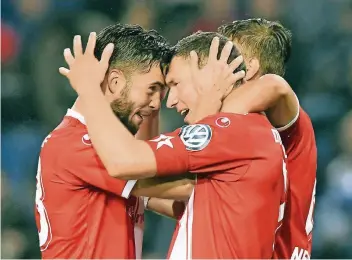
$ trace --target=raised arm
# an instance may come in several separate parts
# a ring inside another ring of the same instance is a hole
[[[267,74],[258,79],[246,83],[235,90],[228,96],[222,107],[221,111],[226,112],[239,113],[244,114],[250,112],[260,112],[265,111],[268,118],[274,127],[281,127],[286,125],[293,121],[298,114],[299,110],[299,102],[294,92],[286,81],[280,76],[273,74]]]
[[[93,144],[98,154],[111,176],[120,178],[133,179],[147,178],[155,176],[157,170],[154,155],[152,151],[146,142],[134,139],[134,137],[114,115],[109,105],[105,99],[98,85],[89,87],[85,86],[83,91],[78,94],[84,107],[84,114],[86,119],[88,131]],[[94,102],[94,106],[90,105]]]
[[[221,108],[223,99],[232,91],[233,87],[239,84],[245,76],[245,67],[242,56],[239,56],[228,64],[228,62],[233,46],[232,42],[228,41],[222,50],[220,55],[218,55],[219,49],[219,39],[216,37],[213,38],[209,51],[209,56],[206,64],[201,69],[199,65],[197,52],[193,51],[190,53],[191,69],[193,84],[198,93],[197,108],[189,114],[189,123],[195,123],[208,116],[213,115],[219,112]]]
[[[190,171],[201,171],[202,167],[196,167],[194,163],[190,163],[190,159],[196,157],[196,153],[192,153],[193,149],[188,147],[190,144],[187,136],[187,131],[206,131],[208,139],[204,139],[197,147],[203,149],[210,141],[211,131],[222,131],[214,126],[198,125],[176,130],[172,133],[165,134],[147,142],[138,140],[137,141],[134,137],[115,116],[112,111],[101,90],[100,85],[104,79],[109,63],[109,59],[113,50],[112,44],[108,44],[104,50],[100,62],[94,57],[94,50],[96,38],[95,32],[90,34],[85,53],[83,55],[81,39],[76,36],[74,40],[74,53],[75,57],[73,57],[69,49],[65,50],[64,55],[70,69],[60,68],[60,73],[67,77],[70,81],[71,85],[79,95],[89,134],[94,147],[110,175],[117,178],[124,179],[141,179],[155,176],[157,171],[159,175],[178,175]],[[209,162],[202,161],[206,166]],[[208,123],[212,124],[214,123],[211,119]],[[222,152],[226,153],[227,149]]]
[[[74,58],[69,49],[66,49],[64,53],[65,59],[69,66],[69,70],[64,68],[60,68],[60,73],[67,77],[70,81],[71,85],[77,92],[81,101],[85,118],[87,122],[88,131],[91,139],[96,150],[103,163],[111,176],[129,179],[145,178],[154,176],[156,172],[156,162],[152,151],[148,144],[143,141],[137,140],[134,137],[114,115],[101,90],[100,85],[103,80],[109,65],[109,60],[113,51],[113,45],[109,43],[104,50],[100,62],[95,58],[94,51],[96,40],[96,34],[91,32],[84,54],[80,36],[75,36],[73,49],[74,53]]]

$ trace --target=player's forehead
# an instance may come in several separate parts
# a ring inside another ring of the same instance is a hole
[[[180,76],[184,75],[186,71],[190,69],[188,59],[184,58],[186,57],[174,56],[176,57],[173,57],[170,63],[168,72],[165,79],[167,85],[169,85],[175,82]]]
[[[147,85],[151,85],[154,83],[158,84],[159,85],[165,85],[165,78],[163,74],[159,64],[154,64],[156,65],[151,66],[150,70],[149,70],[145,72],[136,72],[131,75],[131,78],[132,82],[137,83],[142,83]]]

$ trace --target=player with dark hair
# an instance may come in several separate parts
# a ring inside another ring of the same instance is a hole
[[[191,76],[191,70],[188,63],[190,59],[191,51],[197,52],[199,58],[197,62],[199,67],[203,68],[206,64],[208,60],[210,50],[209,47],[211,44],[212,40],[215,36],[219,38],[219,49],[223,49],[228,39],[219,34],[211,32],[198,32],[180,40],[174,47],[174,56],[170,65],[167,76],[166,75],[167,84],[170,88],[169,97],[167,101],[167,106],[171,108],[175,107],[174,100],[174,94],[178,95],[176,92],[182,88],[185,100],[183,101],[188,104],[183,107],[183,106],[178,105],[177,109],[185,119],[185,123],[195,123],[191,121],[187,121],[188,117],[192,117],[191,113],[196,110],[199,111],[199,105],[196,90],[192,85]],[[235,60],[239,55],[242,60],[242,58],[237,48],[233,48],[228,59],[229,62]],[[180,84],[180,80],[174,78],[174,71],[182,77],[186,78],[187,85]],[[246,70],[245,64],[243,62],[232,72],[235,73],[237,72],[242,73]],[[242,80],[235,82],[235,86],[242,84]],[[233,86],[230,87],[225,95],[226,96],[231,91]],[[220,52],[216,57],[220,59]],[[188,66],[178,65],[181,63]],[[207,113],[202,110],[203,115]],[[172,67],[174,66],[178,67],[175,69]],[[220,85],[221,81],[216,83]],[[192,105],[192,109],[188,108]],[[207,102],[201,102],[205,104]]]
[[[166,198],[183,199],[177,195],[183,192],[190,193],[193,187],[183,180],[149,187],[142,181],[130,180],[126,181],[112,178],[108,173],[93,147],[87,131],[85,114],[86,100],[79,97],[56,129],[51,132],[43,142],[38,165],[36,199],[36,221],[39,232],[39,240],[43,258],[96,258],[129,259],[141,257],[143,214],[143,202],[138,196],[152,196]],[[113,113],[126,127],[130,136],[136,135],[140,138],[151,138],[157,134],[158,113],[161,100],[165,94],[165,84],[163,71],[172,53],[171,49],[166,40],[155,31],[147,31],[138,26],[115,24],[102,30],[96,40],[95,54],[105,71],[98,70],[84,76],[88,84],[98,79],[102,86],[98,91]],[[66,49],[63,54],[70,65],[80,62],[72,57],[70,50]],[[94,98],[88,107],[97,109]],[[75,54],[79,53],[81,46],[75,44]],[[113,48],[105,48],[109,42],[114,43]],[[80,42],[79,37],[75,37],[75,42]]]
[[[111,176],[121,179],[131,179],[183,174],[188,171],[197,175],[197,182],[176,231],[170,248],[169,257],[173,259],[204,258],[270,258],[278,224],[281,218],[282,204],[286,186],[284,153],[279,134],[273,129],[264,115],[259,113],[242,114],[220,113],[207,117],[196,124],[185,126],[171,133],[163,134],[149,141],[136,140],[114,116],[99,88],[108,67],[104,64],[109,55],[104,56],[100,62],[92,55],[95,43],[94,34],[91,34],[84,55],[80,40],[74,41],[74,62],[68,61],[69,69],[60,68],[60,72],[69,79],[71,85],[78,93],[83,105],[89,133],[100,158]],[[208,64],[221,64],[216,71],[217,75],[212,89],[217,90],[210,100],[224,104],[228,102],[226,95],[230,92],[234,84],[244,76],[243,72],[232,73],[245,67],[240,59],[231,60],[239,55],[238,50],[224,37],[215,33],[197,33],[182,40],[175,46],[175,55],[172,60],[165,80],[171,88],[167,103],[184,115],[187,122],[193,113],[199,115],[199,94],[192,84],[192,69],[189,51],[196,49],[200,54],[199,64],[205,73],[211,66],[202,66],[206,60]],[[219,58],[217,58],[219,44],[224,47]],[[109,52],[110,44],[104,49]]]
[[[298,99],[288,83],[282,77],[285,71],[285,65],[289,58],[291,50],[291,32],[277,22],[268,21],[264,19],[241,20],[221,26],[218,31],[233,41],[234,45],[240,49],[245,61],[247,69],[246,79],[248,83],[239,88],[228,97],[232,102],[223,105],[223,111],[236,111],[242,113],[258,111],[264,111],[273,126],[277,127],[288,155],[288,174],[290,186],[288,193],[287,203],[282,226],[278,231],[274,254],[274,258],[285,259],[309,259],[312,245],[313,214],[315,201],[317,158],[317,152],[314,131],[311,121],[307,113],[300,107]]]

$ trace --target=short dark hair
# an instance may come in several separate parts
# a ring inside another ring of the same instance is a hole
[[[197,52],[199,59],[199,66],[202,67],[204,66],[209,56],[209,50],[212,41],[214,37],[219,37],[219,44],[218,59],[220,58],[221,52],[226,43],[229,39],[222,35],[218,33],[214,32],[203,32],[199,31],[191,35],[182,39],[175,45],[174,50],[174,55],[181,57],[189,58],[191,50],[193,50]],[[232,50],[228,59],[228,63],[229,63],[240,55],[239,50],[234,46]],[[246,70],[244,62],[233,72],[235,73],[241,70]]]
[[[148,72],[152,66],[159,64],[162,71],[164,71],[172,56],[172,49],[166,39],[155,30],[144,30],[140,25],[120,24],[113,24],[102,29],[97,36],[95,55],[100,60],[103,51],[108,43],[114,43],[114,50],[109,63],[109,67],[116,67],[120,69],[125,73],[130,73],[134,71],[144,72]]]
[[[285,65],[289,58],[291,53],[292,35],[290,31],[276,21],[270,21],[260,18],[253,18],[255,19],[240,20],[227,24],[223,25],[218,28],[218,32],[232,40],[233,42],[238,44],[241,52],[246,58],[256,57],[260,63],[260,72],[263,74],[271,73],[283,76],[285,72]]]

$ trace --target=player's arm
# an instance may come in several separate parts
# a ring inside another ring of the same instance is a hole
[[[190,54],[190,61],[193,84],[198,93],[197,107],[191,111],[188,116],[190,123],[195,123],[208,116],[213,115],[219,112],[221,108],[223,99],[230,93],[234,86],[238,85],[245,76],[245,67],[242,56],[239,56],[233,59],[234,54],[233,43],[230,41],[227,42],[222,50],[219,58],[218,59],[219,45],[219,41],[218,37],[214,37],[209,50],[209,56],[205,65],[201,68],[199,68],[199,62],[197,53],[193,50]],[[228,64],[228,60],[232,61]]]
[[[231,93],[223,104],[221,111],[244,114],[250,112],[257,112],[266,111],[267,116],[273,126],[278,127],[286,126],[297,118],[299,111],[299,105],[298,100],[294,92],[288,83],[280,76],[273,74],[267,74],[258,79],[251,82],[248,82]]]
[[[78,96],[82,100],[83,108],[89,134],[93,144],[98,154],[105,166],[111,176],[124,179],[137,179],[153,177],[157,171],[156,162],[153,152],[147,143],[143,141],[134,139],[134,137],[114,115],[99,86],[91,86],[89,87],[84,87]]]
[[[146,208],[147,209],[161,215],[172,218],[177,219],[181,218],[180,217],[183,213],[185,209],[185,202],[183,201],[172,200],[155,198],[150,198],[147,203]]]
[[[162,140],[163,136],[159,136],[160,140],[152,140],[147,142],[136,139],[114,115],[109,105],[98,86],[91,86],[82,90],[79,97],[82,103],[88,130],[92,143],[108,172],[111,176],[122,179],[140,179],[153,177],[158,173],[159,175],[154,149],[157,150],[164,145],[170,145],[171,139],[175,139],[172,145],[176,148],[164,160],[161,164],[172,164],[174,167],[168,167],[169,171],[162,172],[162,176],[182,174],[189,171],[188,155],[178,135],[178,130],[166,136],[166,140]],[[94,103],[94,106],[90,105]]]
[[[178,200],[183,200],[189,198],[193,189],[194,181],[190,179],[184,178],[185,176],[179,176],[178,180],[170,181],[169,179],[161,178],[156,177],[138,180],[136,184],[131,193],[131,194],[135,196],[154,197],[153,201],[157,200],[156,201],[160,200],[162,205],[164,205],[163,201],[167,202],[167,199]],[[135,136],[139,140],[148,140],[155,137],[159,134],[159,130],[160,110],[158,110],[153,112],[151,116],[145,119]],[[154,205],[154,202],[153,203],[150,205]]]
[[[186,172],[208,172],[214,170],[212,166],[221,162],[221,169],[225,170],[229,165],[223,162],[223,156],[233,157],[233,148],[217,149],[208,149],[208,153],[205,157],[209,159],[212,152],[216,156],[211,160],[206,160],[202,157],[197,159],[197,155],[192,153],[195,146],[198,151],[202,150],[211,142],[217,147],[227,146],[232,140],[233,127],[229,127],[225,133],[221,134],[222,130],[215,128],[214,118],[209,119],[209,126],[205,123],[182,130],[184,132],[176,131],[167,135],[162,135],[158,138],[147,142],[136,140],[134,137],[114,115],[100,88],[109,65],[109,60],[113,51],[113,44],[107,44],[99,61],[95,58],[94,53],[96,34],[91,32],[84,54],[81,40],[79,36],[75,36],[73,49],[75,58],[67,48],[64,53],[65,59],[70,69],[60,68],[60,73],[68,78],[71,85],[79,95],[91,140],[98,154],[110,175],[122,179],[138,179],[152,177],[157,173],[161,175],[174,175]],[[194,134],[188,135],[188,131],[195,131],[202,136],[201,140],[185,141],[194,138]],[[167,146],[171,149],[160,149]],[[212,134],[214,141],[210,141]],[[196,158],[197,163],[193,162]]]
[[[137,140],[133,136],[114,115],[101,90],[101,84],[104,79],[109,66],[110,58],[114,50],[114,45],[110,43],[105,47],[99,61],[95,57],[94,52],[96,41],[96,33],[91,33],[89,37],[85,51],[83,52],[81,37],[77,35],[74,37],[73,50],[73,56],[70,49],[65,49],[64,56],[69,68],[59,68],[60,73],[69,79],[71,85],[79,95],[87,124],[90,137],[97,152],[103,163],[111,176],[128,179],[145,178],[154,176],[156,171],[156,163],[154,155],[148,144],[143,141]]]
[[[138,180],[123,180],[111,177],[108,173],[93,147],[85,144],[81,141],[84,131],[81,133],[73,137],[70,151],[62,154],[58,159],[58,163],[67,174],[63,176],[71,176],[71,178],[64,180],[78,186],[96,187],[102,190],[113,193],[124,198],[128,198],[131,194],[137,196],[144,196],[180,200],[187,199],[190,195],[192,191],[194,181],[189,179],[173,180],[167,182],[162,178],[157,178]]]
[[[187,200],[190,196],[192,192],[194,185],[194,181],[189,179],[184,179],[173,181],[165,182],[161,182],[153,178],[149,179],[138,180],[135,186],[132,191],[132,195],[137,196],[153,197],[158,198],[177,200]]]
[[[182,200],[189,199],[194,186],[194,180],[189,179],[189,177],[186,173],[185,175],[180,175],[173,179],[173,181],[168,178],[160,178],[156,177],[138,180],[133,190],[132,191],[132,195],[136,196],[155,197],[154,199],[165,198],[175,200]],[[144,121],[135,137],[140,140],[148,140],[155,137],[159,134],[159,125],[160,115],[159,110],[153,112],[153,114]],[[159,199],[162,201],[164,199]]]
[[[98,154],[111,176],[122,179],[138,179],[152,177],[156,175],[160,176],[179,175],[186,172],[197,173],[207,173],[217,170],[225,170],[232,166],[227,163],[231,161],[235,155],[233,147],[228,145],[241,137],[246,134],[243,127],[235,127],[244,119],[239,115],[227,114],[226,116],[232,120],[230,127],[221,127],[216,124],[216,117],[209,117],[201,121],[199,125],[194,125],[186,126],[171,133],[159,136],[153,140],[145,141],[136,140],[115,116],[112,112],[110,106],[97,86],[80,95],[84,107],[84,111],[88,129],[93,144]],[[241,155],[241,147],[236,154]],[[92,102],[96,105],[91,106]]]

